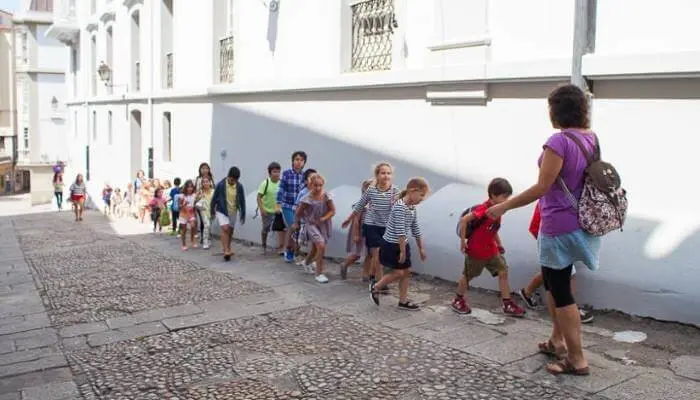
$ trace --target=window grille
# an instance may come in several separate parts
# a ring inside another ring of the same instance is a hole
[[[220,56],[219,67],[219,79],[220,83],[229,83],[233,82],[233,77],[234,73],[233,69],[234,61],[233,36],[229,36],[219,40],[219,52]]]
[[[390,70],[392,62],[392,36],[398,25],[395,19],[394,8],[394,0],[367,0],[351,6],[352,14],[352,38],[351,71],[358,72]]]

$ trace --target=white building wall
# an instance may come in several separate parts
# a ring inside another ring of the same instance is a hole
[[[66,55],[66,49],[61,43],[54,39],[46,36],[46,32],[49,26],[47,25],[39,25],[36,29],[36,44],[38,47],[37,54],[36,67],[41,70],[50,70],[58,72],[63,72],[68,66],[69,59]]]
[[[113,111],[114,142],[109,145],[99,138],[91,146],[92,188],[98,192],[105,180],[122,187],[133,179],[130,111],[138,109],[142,114],[138,165],[146,171],[148,147],[154,146],[154,176],[161,178],[192,178],[200,161],[210,162],[218,180],[232,164],[241,167],[252,216],[255,188],[266,175],[265,165],[274,160],[288,166],[291,152],[300,148],[310,153],[309,165],[326,175],[338,207],[337,224],[359,194],[359,183],[371,174],[372,164],[385,159],[396,165],[396,183],[402,185],[411,175],[427,176],[434,194],[419,208],[430,256],[427,264],[417,263],[416,271],[455,280],[460,274],[462,262],[453,232],[459,211],[486,198],[485,187],[493,176],[507,177],[519,191],[536,182],[536,160],[545,139],[554,132],[548,120],[546,96],[556,84],[570,80],[573,39],[574,0],[541,0],[524,3],[500,0],[436,0],[431,2],[395,0],[398,27],[394,35],[392,71],[360,74],[349,72],[349,10],[347,0],[283,0],[277,13],[272,13],[258,0],[234,0],[235,79],[232,85],[209,85],[217,81],[218,41],[228,30],[225,0],[202,3],[175,0],[174,37],[175,89],[161,90],[160,2],[144,2],[142,6],[142,93],[134,93],[115,88],[113,97],[77,97],[72,106],[79,111],[79,131],[90,127],[84,107],[98,110],[98,122],[104,125],[108,108]],[[696,288],[700,270],[692,249],[700,244],[700,213],[685,201],[670,205],[679,189],[689,199],[698,194],[688,174],[699,167],[692,146],[677,146],[697,131],[694,122],[700,103],[700,41],[695,22],[700,16],[700,10],[693,0],[673,0],[662,5],[644,1],[623,13],[606,2],[598,2],[596,53],[584,57],[584,73],[593,79],[593,122],[602,141],[604,156],[618,167],[630,197],[629,219],[625,231],[606,236],[599,272],[580,271],[579,300],[597,307],[618,309],[635,314],[700,324],[694,305],[700,301]],[[535,243],[527,232],[531,207],[506,215],[502,230],[514,288],[521,287],[538,271]],[[128,9],[116,0],[114,84],[129,82],[130,47]],[[163,160],[162,114],[172,112],[172,161]],[[330,249],[330,256],[343,256],[345,231],[335,230]],[[239,237],[257,241],[259,226],[255,220],[236,230]],[[433,105],[429,97],[449,90],[458,99],[447,105]],[[85,133],[81,134],[73,152],[74,159],[84,159]],[[475,285],[494,289],[497,282],[485,276],[476,280]],[[152,78],[148,72],[152,37],[155,69]],[[152,28],[148,28],[150,8],[157,7]],[[662,180],[654,178],[660,168],[670,171]],[[87,48],[81,32],[81,54]],[[81,70],[89,65],[83,56]]]

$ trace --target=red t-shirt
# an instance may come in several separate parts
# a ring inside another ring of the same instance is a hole
[[[529,228],[529,232],[533,235],[535,239],[537,239],[539,233],[541,221],[541,213],[539,201],[536,205],[530,224]]]
[[[485,260],[497,256],[500,252],[495,238],[501,225],[501,218],[493,219],[486,214],[487,209],[492,205],[490,201],[487,201],[473,209],[472,213],[476,219],[485,218],[471,234],[468,240],[467,254],[472,258]]]

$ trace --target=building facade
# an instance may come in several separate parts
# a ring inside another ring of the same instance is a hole
[[[54,21],[48,35],[67,44],[65,54],[71,61],[67,74],[70,159],[75,171],[89,172],[92,190],[99,190],[105,181],[124,187],[140,168],[158,178],[193,177],[200,162],[211,162],[216,177],[223,177],[230,164],[240,166],[251,202],[271,160],[287,164],[292,150],[303,149],[310,153],[309,164],[325,175],[342,218],[347,213],[373,163],[387,159],[395,165],[398,185],[414,174],[428,177],[434,193],[420,208],[430,259],[416,271],[455,280],[461,272],[461,261],[453,231],[460,210],[485,198],[485,186],[494,176],[505,176],[520,191],[536,181],[538,156],[544,141],[554,132],[548,120],[546,96],[555,85],[584,77],[592,96],[593,124],[602,141],[604,156],[618,167],[631,198],[626,231],[606,236],[599,272],[581,271],[578,296],[583,303],[664,319],[700,323],[694,304],[700,301],[696,286],[700,270],[693,249],[700,244],[698,208],[677,196],[694,198],[698,189],[688,182],[690,172],[698,167],[695,146],[678,146],[698,131],[694,123],[700,104],[700,3],[690,0],[636,2],[634,8],[620,8],[612,2],[571,0],[536,0],[525,2],[498,0],[218,0],[199,2],[184,0],[55,0]],[[526,234],[531,208],[507,214],[501,233],[507,247],[513,287],[521,286],[537,271],[535,242]],[[257,221],[249,221],[237,234],[252,241],[258,237]],[[343,255],[344,232],[337,230],[330,248],[333,256]],[[495,289],[496,281],[482,276],[474,284]]]
[[[65,96],[66,88],[64,77],[67,66],[68,57],[61,42],[45,35],[53,21],[53,0],[22,0],[19,9],[14,17],[15,31],[15,85],[17,92],[17,109],[18,113],[17,130],[18,165],[54,163],[67,157]]]
[[[11,186],[13,171],[13,161],[15,156],[14,151],[16,115],[14,81],[14,32],[12,19],[13,17],[11,13],[0,10],[0,193],[6,192],[11,190]]]

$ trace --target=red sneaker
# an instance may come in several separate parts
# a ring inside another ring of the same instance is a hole
[[[453,311],[459,314],[470,314],[471,310],[466,301],[464,297],[455,297],[452,303],[452,307]]]
[[[503,300],[503,312],[508,315],[515,317],[523,317],[526,313],[525,309],[521,307],[511,299],[506,299],[508,300]]]

